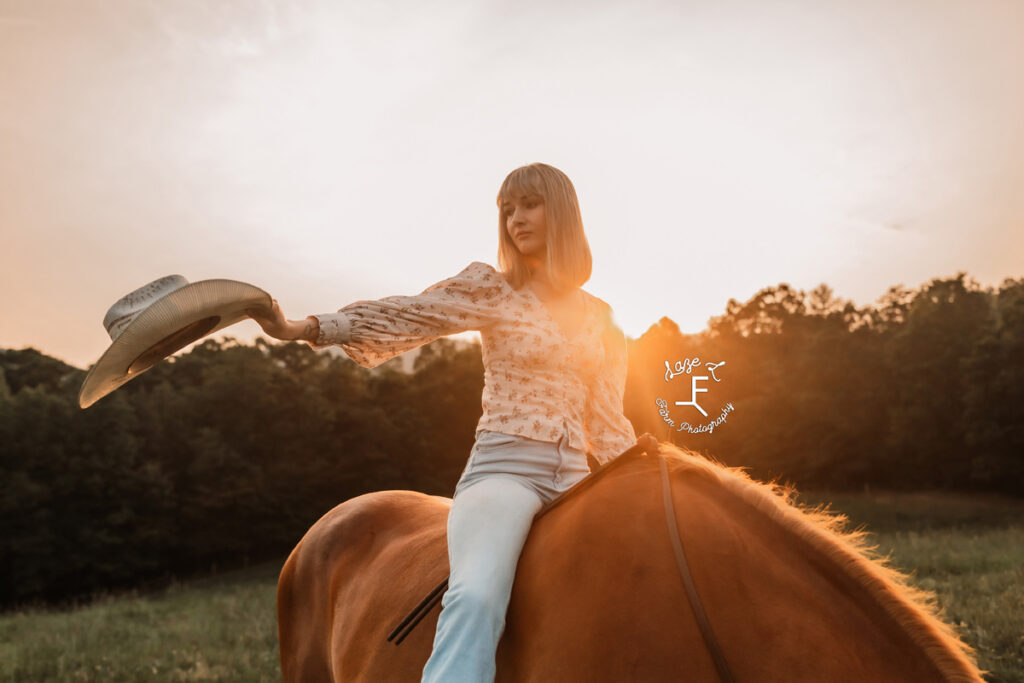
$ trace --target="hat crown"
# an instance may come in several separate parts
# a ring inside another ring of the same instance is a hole
[[[144,310],[160,299],[169,294],[188,285],[187,279],[180,275],[169,275],[153,281],[135,290],[118,300],[108,311],[104,318],[103,324],[114,342],[134,319]]]

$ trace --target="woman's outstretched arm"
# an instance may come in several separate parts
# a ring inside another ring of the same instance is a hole
[[[464,331],[482,329],[497,321],[506,292],[502,290],[502,277],[493,267],[481,262],[473,262],[458,274],[432,285],[418,295],[385,297],[381,299],[357,301],[331,313],[311,316],[304,321],[287,321],[282,314],[272,318],[265,332],[280,339],[303,339],[316,348],[338,345],[361,366],[372,368],[401,353],[421,346],[440,337]]]

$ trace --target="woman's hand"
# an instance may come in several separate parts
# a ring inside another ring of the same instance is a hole
[[[309,338],[313,333],[313,326],[309,320],[301,321],[290,321],[286,319],[277,301],[273,299],[271,308],[254,308],[246,309],[246,313],[259,324],[265,333],[275,339],[287,341],[302,339],[313,341],[315,337]]]
[[[657,455],[659,452],[659,443],[656,437],[649,433],[643,433],[637,440],[637,444],[641,446],[642,450],[649,455]]]

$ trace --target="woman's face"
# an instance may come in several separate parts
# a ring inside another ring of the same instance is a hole
[[[500,207],[505,220],[505,226],[509,236],[521,253],[526,257],[542,259],[546,256],[546,217],[543,197],[533,194],[506,199]]]

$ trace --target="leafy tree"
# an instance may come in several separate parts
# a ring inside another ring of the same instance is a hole
[[[934,279],[914,297],[908,309],[906,321],[888,341],[889,390],[883,399],[889,402],[890,430],[887,437],[894,459],[890,471],[894,481],[913,486],[940,486],[950,488],[970,479],[970,460],[966,443],[964,418],[968,385],[965,361],[985,329],[990,312],[988,295],[960,272],[956,277],[944,280]]]
[[[1024,494],[1024,278],[1017,280],[1005,279],[996,297],[992,317],[981,338],[972,350],[964,365],[966,385],[964,420],[964,438],[970,460],[970,477],[976,485],[1018,495]]]

